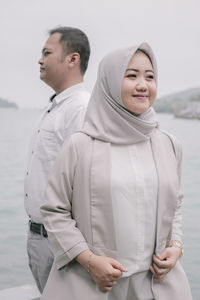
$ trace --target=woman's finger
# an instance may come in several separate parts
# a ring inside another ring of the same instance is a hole
[[[113,267],[114,268],[120,270],[122,272],[127,272],[129,271],[125,268],[124,268],[122,264],[117,261],[113,259],[112,258],[111,263]]]
[[[160,281],[164,280],[166,274],[162,275],[158,275],[157,277],[155,274],[153,278],[155,279],[153,280]]]
[[[105,286],[111,287],[116,284],[116,281],[111,281]]]
[[[155,272],[153,266],[150,266],[149,268],[150,270],[153,274],[154,276],[155,274]]]
[[[160,275],[165,274],[167,273],[168,269],[166,268],[160,268],[155,264],[153,264],[153,268],[156,274]]]
[[[158,268],[167,269],[171,270],[173,268],[174,264],[174,263],[171,259],[167,259],[162,261],[161,262],[158,258],[154,257],[153,260],[156,265]]]
[[[108,286],[104,287],[100,287],[101,290],[105,292],[107,292],[111,290],[113,288],[111,287]]]

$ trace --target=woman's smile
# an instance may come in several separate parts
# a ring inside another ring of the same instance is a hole
[[[123,104],[127,109],[133,113],[137,114],[141,114],[148,110],[148,109],[153,103],[155,101],[157,88],[156,83],[154,76],[154,71],[150,60],[145,54],[141,52],[136,52],[133,56],[128,66],[123,79],[122,84],[121,95]]]
[[[141,100],[145,100],[149,97],[147,95],[137,94],[136,94],[132,96]]]

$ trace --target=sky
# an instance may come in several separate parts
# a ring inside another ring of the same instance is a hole
[[[96,79],[98,65],[103,56],[112,50],[126,46],[136,45],[142,42],[148,42],[152,47],[157,59],[159,76],[158,91],[158,97],[191,88],[200,86],[200,19],[199,15],[200,7],[200,0],[194,0],[97,0],[0,0],[0,97],[17,103],[20,108],[43,108],[47,103],[54,91],[39,79],[39,66],[38,61],[40,57],[42,48],[48,36],[48,30],[60,25],[80,28],[87,34],[91,47],[91,57],[85,79],[86,86],[91,91]]]

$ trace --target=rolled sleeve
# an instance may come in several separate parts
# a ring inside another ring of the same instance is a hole
[[[62,268],[66,265],[82,252],[89,249],[89,248],[86,242],[81,242],[79,243],[65,253],[57,257],[56,258],[55,260],[56,266],[58,270]]]

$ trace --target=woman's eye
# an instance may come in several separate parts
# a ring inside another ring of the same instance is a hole
[[[127,77],[130,78],[136,78],[136,74],[128,74]]]
[[[152,75],[148,75],[147,78],[150,79],[154,79],[154,76]]]

